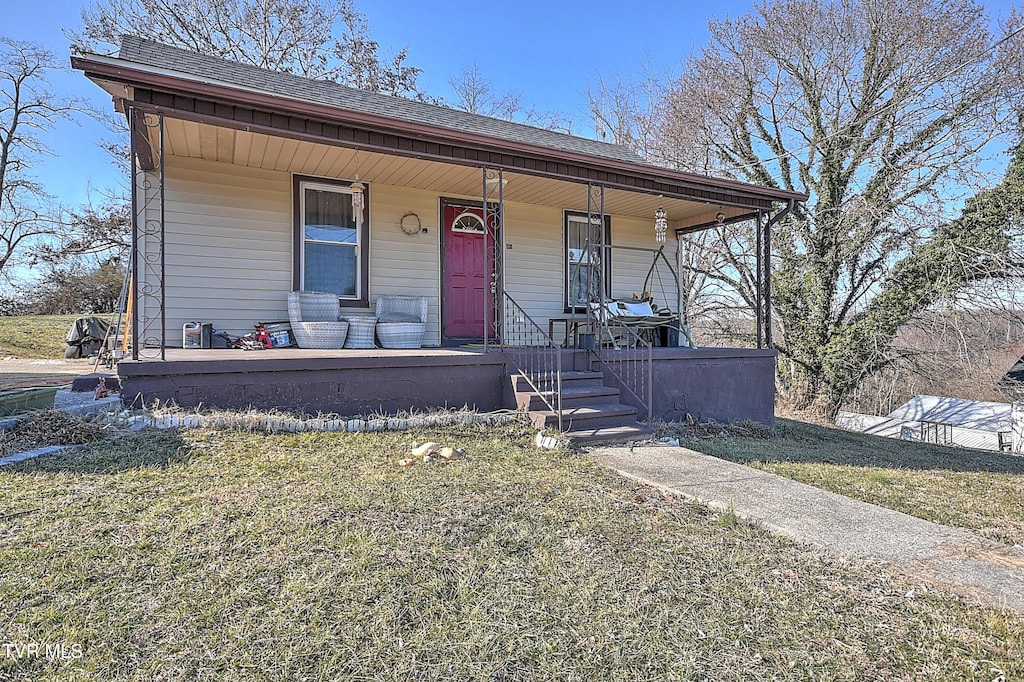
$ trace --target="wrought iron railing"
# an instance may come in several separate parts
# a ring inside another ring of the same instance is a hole
[[[646,411],[646,421],[650,423],[653,416],[653,344],[629,325],[600,324],[594,349],[591,351],[604,372],[612,376],[625,391]]]
[[[554,341],[544,329],[532,319],[529,315],[512,297],[505,293],[503,299],[502,333],[499,338],[499,346],[518,373],[551,411],[557,415],[559,432],[563,430],[562,391],[562,347]]]

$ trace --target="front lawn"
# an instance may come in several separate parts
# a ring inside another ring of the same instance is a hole
[[[619,477],[579,455],[533,448],[530,429],[517,425],[414,432],[262,435],[237,431],[144,432],[71,454],[0,469],[0,637],[4,642],[49,644],[55,660],[23,654],[0,659],[0,675],[16,679],[177,680],[493,679],[508,680],[774,679],[778,680],[941,679],[1020,679],[1024,674],[1024,620],[908,581],[881,565],[820,557],[790,542]],[[438,441],[464,450],[467,456],[450,464],[396,465],[415,439]]]
[[[73,323],[81,315],[75,314],[66,315],[43,315],[0,317],[0,357],[9,356],[26,359],[63,359],[67,346],[65,338]],[[103,319],[108,319],[111,315],[103,315]]]
[[[698,437],[691,431],[675,431],[684,446],[724,459],[755,467],[853,498],[876,504],[941,524],[971,529],[984,536],[1007,543],[1024,546],[1024,457],[997,452],[940,446],[868,435],[786,419],[777,419],[773,437],[767,439],[755,431],[745,435],[742,429]]]

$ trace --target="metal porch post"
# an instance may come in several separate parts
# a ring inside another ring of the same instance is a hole
[[[756,345],[758,349],[763,348],[763,285],[764,281],[763,264],[763,246],[762,242],[763,234],[763,214],[759,211],[755,220],[755,323]]]
[[[503,262],[504,256],[500,237],[503,226],[503,191],[504,185],[503,170],[482,167],[482,200],[484,228],[484,244],[485,266],[490,268],[488,283],[484,291],[484,300],[483,345],[487,352],[492,331],[497,342],[502,343],[503,309]],[[492,257],[488,266],[486,261],[488,238],[492,247]],[[490,326],[488,320],[488,311],[492,316]]]
[[[128,322],[131,327],[131,356],[133,360],[139,360],[139,324],[140,320],[139,305],[139,214],[140,208],[138,198],[139,173],[138,162],[135,153],[138,142],[136,119],[139,114],[137,109],[133,107],[128,109],[128,114],[131,173],[131,204],[132,210],[130,267],[131,275],[131,283],[130,287],[131,299],[130,305],[131,316]]]
[[[129,112],[131,156],[132,230],[132,359],[166,359],[166,319],[165,196],[164,123],[163,114],[149,112],[131,105]],[[148,153],[142,154],[142,145],[148,146]],[[156,145],[151,139],[155,131]]]
[[[599,329],[601,321],[591,305],[591,297],[596,289],[598,310],[602,309],[604,304],[605,290],[604,272],[606,255],[604,247],[605,229],[605,186],[591,183],[588,187],[586,253],[588,265],[586,306],[587,328],[597,333],[595,340],[595,353],[599,350],[601,333]],[[597,244],[592,244],[590,238],[596,220],[599,227],[598,232]]]
[[[764,328],[765,348],[773,349],[772,328],[771,280],[771,234],[772,220],[766,218],[764,230],[764,234],[762,238],[763,244],[763,279]]]

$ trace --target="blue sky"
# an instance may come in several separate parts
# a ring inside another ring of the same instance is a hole
[[[498,91],[513,90],[520,94],[525,106],[565,113],[575,120],[574,132],[586,132],[586,86],[600,75],[630,77],[646,69],[675,72],[681,62],[706,42],[708,18],[743,15],[753,7],[751,0],[720,0],[716,2],[633,0],[629,3],[594,0],[586,3],[561,0],[518,0],[506,2],[356,0],[359,8],[367,17],[372,35],[389,54],[409,44],[409,64],[423,68],[420,86],[432,94],[453,100],[448,81],[475,62]],[[34,173],[61,203],[72,205],[84,201],[89,183],[99,188],[116,184],[117,172],[97,143],[108,133],[97,123],[80,116],[77,123],[63,123],[43,138],[57,156],[36,163]],[[70,51],[61,29],[79,27],[82,2],[75,0],[44,0],[40,3],[6,0],[0,36],[42,43],[67,64]],[[95,108],[110,111],[110,97],[77,72],[52,73],[51,83],[53,91],[87,98]],[[995,14],[1007,14],[1009,1],[988,3]]]

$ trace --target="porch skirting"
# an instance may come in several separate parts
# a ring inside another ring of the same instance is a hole
[[[465,407],[485,412],[516,407],[508,375],[512,369],[503,353],[461,349],[369,350],[325,350],[279,349],[263,351],[168,349],[165,361],[121,361],[117,367],[126,406],[173,402],[184,408],[275,409],[301,414],[333,413],[346,416]],[[690,418],[723,422],[748,419],[769,425],[773,423],[775,350],[704,348],[655,348],[653,372],[653,416],[668,421]],[[563,370],[589,369],[587,352],[566,350],[563,357]],[[615,386],[614,378],[605,374],[605,384]],[[631,402],[623,391],[623,402]]]

